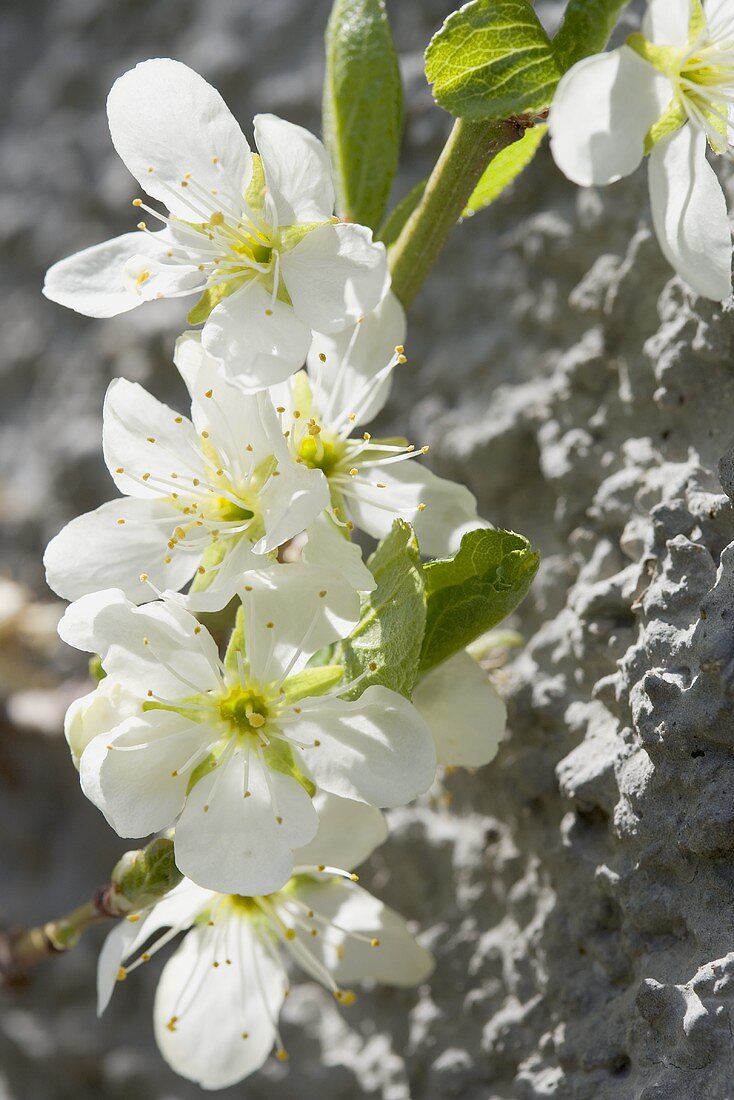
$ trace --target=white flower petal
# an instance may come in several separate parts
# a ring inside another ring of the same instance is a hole
[[[328,483],[322,471],[298,464],[284,456],[278,466],[277,476],[271,477],[261,494],[260,500],[266,532],[265,536],[255,547],[256,552],[265,553],[275,549],[307,528],[331,503]]]
[[[144,268],[146,260],[163,259],[166,251],[170,246],[161,234],[147,234],[136,231],[87,248],[54,264],[46,274],[43,292],[48,299],[90,317],[105,318],[115,316],[128,311],[143,303],[146,299],[135,290],[126,274],[127,264],[134,263]]]
[[[323,144],[307,130],[270,114],[259,114],[254,119],[255,140],[262,158],[268,192],[274,201],[280,226],[329,220],[333,212],[335,199],[330,161]]]
[[[371,231],[363,226],[341,223],[321,226],[306,234],[296,247],[281,256],[281,272],[296,314],[310,329],[325,333],[338,331],[376,308],[390,286],[384,245],[373,241]]]
[[[732,239],[725,198],[715,173],[706,158],[706,138],[704,133],[688,125],[655,145],[650,157],[649,182],[654,225],[660,245],[667,259],[681,277],[695,292],[713,300],[722,301],[731,294]]]
[[[552,153],[559,168],[572,181],[583,186],[608,184],[632,173],[643,159],[645,136],[652,125],[661,115],[672,94],[669,82],[627,46],[610,52],[586,58],[575,65],[563,76],[555,93],[549,119]]]
[[[486,764],[494,758],[505,731],[506,719],[506,706],[485,673],[467,652],[460,652],[432,670],[417,683],[412,699],[430,728],[436,746],[438,763],[453,766],[476,767]]]
[[[359,619],[360,603],[358,593],[336,570],[298,563],[273,563],[246,578],[246,588],[241,592],[244,608],[247,657],[255,679],[279,679],[288,670],[293,673],[300,671],[313,653],[348,634]]]
[[[187,609],[195,613],[220,611],[227,605],[241,587],[244,575],[262,567],[263,557],[254,553],[252,544],[246,534],[228,537],[221,536],[218,546],[225,551],[223,559],[215,569],[210,570],[211,582],[207,587],[196,591],[189,591],[184,597],[177,597]]]
[[[350,539],[343,528],[339,528],[327,514],[323,514],[307,527],[307,541],[302,551],[302,558],[307,564],[336,569],[358,592],[372,592],[376,586],[375,579],[363,560],[361,547]]]
[[[119,78],[112,87],[106,104],[112,141],[123,162],[147,193],[163,202],[172,213],[190,222],[200,220],[187,200],[187,189],[180,187],[185,175],[191,172],[194,182],[209,192],[212,188],[225,189],[237,196],[243,195],[251,179],[252,163],[250,148],[240,128],[218,92],[198,74],[180,62],[163,57],[142,62]]]
[[[208,353],[201,344],[201,332],[186,332],[176,342],[174,361],[186,384],[192,399],[192,421],[198,433],[207,432],[214,447],[223,460],[230,480],[247,482],[253,466],[272,454],[287,454],[279,424],[272,405],[264,395],[247,394],[229,380],[220,361]]]
[[[692,6],[691,0],[648,0],[646,13],[643,22],[643,34],[654,44],[684,47],[689,43],[689,28]],[[705,0],[705,4],[711,4],[711,0]],[[724,0],[728,4],[730,0]]]
[[[319,819],[318,830],[311,843],[294,851],[296,866],[325,864],[349,871],[363,862],[387,839],[388,829],[385,817],[376,807],[318,790],[313,800]]]
[[[251,749],[247,787],[251,794],[245,798],[245,761],[242,750],[237,748],[228,761],[196,783],[190,793],[176,829],[175,841],[176,861],[181,871],[200,885],[222,892],[249,896],[268,894],[281,888],[291,875],[293,864],[293,848],[310,841],[317,829],[318,819],[310,797],[294,778],[264,767]]]
[[[320,740],[320,746],[301,751],[309,773],[317,785],[326,791],[381,807],[404,805],[428,788],[435,778],[436,758],[431,733],[415,707],[400,695],[382,686],[371,686],[355,701],[309,698],[301,701],[302,713],[296,730],[300,741]]]
[[[123,590],[131,601],[143,602],[154,598],[153,590],[139,579],[145,573],[157,588],[178,590],[192,578],[198,559],[176,547],[169,551],[167,544],[173,530],[180,520],[180,511],[164,500],[123,499],[106,502],[94,511],[75,518],[49,543],[44,556],[47,583],[59,595],[69,600],[103,589],[111,583]]]
[[[189,777],[188,773],[172,774],[188,761],[204,740],[200,726],[179,715],[157,711],[144,716],[130,718],[110,734],[101,734],[91,742],[82,755],[80,763],[80,776],[83,791],[103,812],[114,830],[122,837],[143,837],[167,827],[174,822],[184,803]]]
[[[431,954],[418,944],[402,918],[362,888],[340,880],[320,883],[314,880],[304,880],[296,886],[295,895],[305,905],[331,919],[346,932],[356,932],[379,940],[378,947],[333,931],[318,942],[324,963],[341,985],[363,980],[372,980],[399,987],[415,986],[425,981],[433,971],[434,963]]]
[[[406,320],[404,310],[393,293],[388,292],[382,302],[357,325],[331,335],[314,332],[307,361],[321,420],[327,427],[343,414],[357,413],[353,425],[368,424],[384,406],[391,388],[392,376],[389,372],[377,382],[374,377],[393,359],[396,346],[404,344],[406,336]]]
[[[61,639],[76,648],[100,654],[106,671],[141,699],[149,689],[168,699],[176,699],[216,689],[219,684],[217,647],[209,632],[182,607],[172,601],[158,601],[136,608],[119,590],[112,589],[82,597],[68,607],[58,627]]]
[[[251,922],[229,916],[227,928],[200,926],[188,933],[180,947],[166,965],[157,988],[154,1009],[155,1037],[162,1055],[177,1073],[207,1089],[218,1089],[234,1084],[260,1068],[270,1053],[276,1038],[276,1021],[283,1003],[287,983],[282,966],[274,955],[261,946]]]
[[[489,525],[477,515],[477,500],[465,486],[437,476],[417,459],[371,468],[362,466],[360,479],[355,479],[349,487],[348,512],[356,525],[379,540],[388,534],[396,515],[413,524],[422,554],[434,557],[448,556],[457,549],[464,534],[472,529]]]
[[[223,362],[229,378],[245,392],[254,392],[282,381],[303,365],[310,341],[309,327],[298,317],[291,306],[271,296],[258,281],[252,280],[220,302],[213,310],[206,322],[202,334],[202,344],[210,354]]]
[[[71,752],[73,762],[78,771],[81,755],[95,737],[104,732],[108,733],[128,718],[140,713],[140,702],[124,689],[119,682],[108,676],[99,683],[95,689],[72,703],[66,713],[64,724],[64,733]]]
[[[115,989],[122,960],[127,956],[137,936],[137,926],[122,918],[113,928],[107,936],[100,952],[97,968],[97,1015],[101,1016],[107,1007]]]
[[[179,492],[191,489],[191,477],[206,478],[206,470],[195,429],[189,420],[155,398],[138,384],[119,377],[111,382],[106,392],[103,413],[103,448],[106,464],[119,490],[127,495],[141,497],[168,496],[174,489],[173,472],[182,482]],[[142,480],[145,473],[152,475],[148,480]],[[165,482],[163,488],[157,478]]]

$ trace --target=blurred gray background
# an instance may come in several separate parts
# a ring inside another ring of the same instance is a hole
[[[545,153],[495,207],[459,228],[411,314],[409,360],[382,420],[385,428],[431,444],[434,469],[468,482],[488,519],[530,535],[545,553],[541,578],[514,623],[524,644],[494,653],[492,675],[510,703],[510,731],[496,764],[475,774],[455,773],[432,800],[393,815],[394,835],[367,868],[366,880],[420,929],[439,960],[431,986],[417,992],[367,991],[347,1013],[310,982],[295,986],[283,1027],[290,1065],[273,1064],[224,1095],[255,1100],[441,1100],[526,1100],[550,1096],[582,1100],[724,1100],[731,1096],[732,874],[732,727],[728,691],[731,662],[732,508],[715,471],[734,441],[731,309],[695,302],[670,275],[649,235],[644,172],[603,194],[570,188]],[[65,704],[86,688],[84,664],[53,641],[59,607],[44,586],[40,559],[45,543],[67,519],[113,495],[100,453],[100,404],[109,379],[123,374],[184,409],[183,392],[169,359],[185,308],[163,301],[110,321],[87,320],[48,302],[39,294],[45,268],[63,255],[132,227],[135,185],[112,151],[103,109],[113,79],[142,58],[164,55],[187,62],[218,87],[247,132],[253,113],[268,110],[319,131],[326,0],[4,0],[0,12],[0,245],[2,292],[0,440],[0,722],[0,921],[9,925],[47,920],[87,898],[125,847],[82,796],[60,730]],[[94,969],[102,932],[96,929],[75,951],[40,968],[25,987],[0,993],[0,1100],[189,1100],[201,1091],[175,1077],[157,1056],[149,1024],[156,963],[120,988],[101,1023],[94,1016]],[[433,105],[422,73],[422,50],[453,4],[436,0],[392,0],[389,6],[403,67],[409,112],[397,198],[428,172],[450,121]],[[551,28],[561,5],[550,1],[537,7]],[[725,489],[732,490],[731,460],[725,460]]]

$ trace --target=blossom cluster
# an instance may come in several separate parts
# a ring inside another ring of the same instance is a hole
[[[582,59],[565,74],[557,87],[550,113],[551,148],[557,164],[570,179],[583,186],[610,184],[632,173],[647,155],[649,159],[649,188],[654,228],[666,259],[694,291],[713,300],[724,300],[732,293],[732,237],[725,194],[706,152],[730,158],[734,120],[734,4],[729,0],[649,0],[641,33],[632,34],[620,48]]]
[[[306,130],[268,114],[254,119],[255,153],[217,92],[189,68],[169,59],[146,60],[115,82],[107,102],[112,144],[145,193],[132,204],[145,215],[136,230],[60,261],[48,273],[44,290],[50,299],[91,317],[108,317],[164,297],[196,299],[172,358],[190,396],[190,410],[178,412],[124,377],[111,382],[103,405],[103,453],[119,496],[69,523],[49,544],[44,560],[50,586],[70,603],[59,628],[64,641],[101,659],[98,686],[68,709],[65,732],[84,792],[122,838],[173,830],[176,864],[186,879],[162,901],[127,918],[111,932],[99,961],[100,1011],[115,984],[175,937],[186,934],[162,973],[154,1013],[158,1045],[175,1070],[209,1088],[225,1087],[258,1068],[272,1051],[286,1058],[277,1018],[287,990],[286,955],[347,1005],[355,998],[349,984],[364,977],[398,985],[423,982],[433,963],[401,918],[357,886],[354,869],[387,835],[382,809],[403,805],[430,789],[439,764],[480,765],[492,759],[504,728],[504,705],[472,657],[462,650],[421,677],[412,699],[369,678],[377,663],[350,678],[335,655],[357,624],[375,581],[353,532],[381,540],[398,518],[413,525],[422,553],[437,558],[455,553],[465,532],[486,526],[468,489],[433,475],[420,460],[427,448],[372,436],[366,427],[387,402],[393,373],[405,365],[405,314],[391,291],[385,249],[365,227],[336,220],[329,158],[320,142]],[[462,697],[461,730],[449,703]]]

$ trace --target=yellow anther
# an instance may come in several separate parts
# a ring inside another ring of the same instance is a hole
[[[325,865],[323,864],[319,864],[317,868],[319,872],[324,872],[325,870]]]
[[[274,311],[270,308],[266,308],[265,311],[265,315],[268,316],[272,316]]]
[[[382,489],[386,488],[386,484],[384,483],[376,483],[376,487]]]
[[[140,286],[146,282],[150,277],[150,272],[144,269],[138,276],[136,280],[136,286]]]
[[[359,877],[356,873],[352,873],[349,877],[350,877],[350,880],[354,882],[358,882],[359,881]]]
[[[208,431],[203,430],[201,433],[202,438],[207,439],[209,438],[209,434]]]
[[[141,573],[139,578],[141,583],[147,583],[149,579],[149,575],[146,573]]]
[[[172,561],[170,554],[163,558],[164,564],[170,564]]]
[[[154,437],[147,437],[147,442],[151,444],[155,444],[156,442],[156,438]]]
[[[397,356],[397,360],[398,364],[404,364],[407,362],[407,358],[405,355],[401,354]]]
[[[117,524],[120,525],[124,525],[126,521],[125,520],[124,518],[120,518],[117,520]]]
[[[266,628],[269,629],[273,629],[275,624],[271,621],[266,623]]]
[[[429,445],[424,445],[421,449],[421,454],[425,454],[429,453],[430,447]]]
[[[349,470],[349,474],[351,477],[355,477],[358,475],[359,471],[357,467],[354,467]]]
[[[212,156],[212,162],[215,166],[216,165],[220,163],[220,159],[218,156],[214,156],[213,158]]]
[[[143,221],[141,221],[137,223],[136,228],[141,231],[145,231],[147,228],[147,224]]]
[[[176,424],[180,424],[184,421],[182,416],[179,416],[175,417],[174,421]]]
[[[370,433],[368,432],[364,432],[363,435],[363,440],[366,441],[370,441],[372,437]]]
[[[204,396],[209,399],[212,398],[213,394],[213,390],[209,388],[209,390],[205,392]]]
[[[167,1029],[172,1032],[175,1032],[178,1020],[178,1016],[172,1016],[169,1020],[166,1025]]]
[[[279,1048],[275,1053],[276,1059],[281,1062],[287,1062],[289,1057],[287,1051],[283,1048]]]
[[[137,199],[132,200],[132,205],[135,207],[141,207],[142,205],[142,200],[139,198],[135,198]]]
[[[324,598],[327,594],[327,590],[321,590],[319,593],[319,597],[322,598]]]
[[[354,1004],[357,998],[355,993],[351,990],[336,990],[334,994],[336,1000],[341,1004],[348,1007]]]
[[[142,480],[146,481],[150,479],[151,475],[148,471],[142,475]]]
[[[298,419],[302,416],[300,410],[295,410],[294,409],[293,414],[294,419]]]
[[[284,413],[286,411],[284,406],[281,405],[276,407],[276,411],[280,414]]]
[[[124,981],[127,976],[127,972],[125,967],[120,966],[117,972],[117,981]]]
[[[395,353],[398,354],[402,354],[406,351],[404,345],[400,344],[395,346]]]
[[[373,661],[368,664],[369,671],[376,671],[378,667],[377,663]]]
[[[292,928],[285,928],[284,935],[287,940],[292,941],[296,939],[296,931]]]
[[[248,721],[251,726],[256,729],[260,728],[265,725],[266,720],[264,716],[258,712],[252,712],[251,714],[247,715]]]
[[[425,511],[426,507],[426,503],[420,502],[417,507],[418,507],[418,511],[421,512]]]
[[[212,215],[210,219],[210,224],[214,226],[218,226],[223,224],[225,220],[223,213],[220,211],[215,211]]]
[[[370,940],[370,945],[374,948],[379,947],[381,943],[380,939],[375,937]]]
[[[118,474],[123,474],[124,472],[124,468],[122,467],[118,467],[115,472]]]
[[[203,575],[207,572],[206,571],[205,567],[200,565],[197,570],[198,574]]]
[[[195,627],[193,632],[196,636],[197,635],[201,632],[202,628],[199,624],[199,626]]]
[[[134,913],[136,914],[129,914],[127,917],[128,922],[133,923],[137,923],[140,919],[140,914]]]
[[[249,1037],[249,1033],[247,1032],[241,1032],[241,1038],[246,1041]]]

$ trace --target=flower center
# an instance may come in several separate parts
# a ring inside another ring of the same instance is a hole
[[[321,425],[313,418],[307,425],[304,433],[298,445],[296,455],[297,459],[310,468],[322,470],[327,478],[336,473],[345,456],[347,449],[345,442],[336,436],[331,437],[325,434]]]
[[[233,734],[255,734],[265,726],[269,718],[269,712],[267,703],[263,695],[250,688],[245,688],[237,685],[219,700],[218,708],[220,717],[229,727]]]

